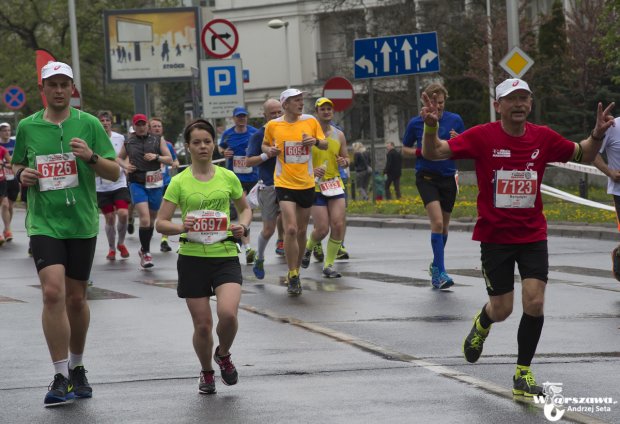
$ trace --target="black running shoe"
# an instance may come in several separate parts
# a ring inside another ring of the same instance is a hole
[[[163,252],[169,252],[172,250],[167,241],[166,240],[162,240],[160,246],[160,251]]]
[[[337,254],[336,259],[339,260],[347,260],[349,259],[349,255],[343,245],[341,245]]]
[[[513,376],[513,395],[518,395],[527,397],[542,396],[544,395],[542,386],[537,385],[534,377],[530,369],[525,370],[519,370],[519,374],[518,378],[517,375]]]
[[[199,378],[199,386],[198,391],[202,394],[212,394],[216,393],[215,381],[214,376],[214,371],[212,370],[210,371],[201,371]]]
[[[238,380],[238,374],[236,369],[234,365],[231,360],[231,354],[224,356],[219,356],[218,352],[219,350],[219,345],[215,350],[214,359],[220,368],[221,372],[221,378],[223,383],[227,385],[233,385],[237,384]]]
[[[302,289],[299,276],[296,276],[292,277],[287,277],[287,293],[292,296],[297,296],[302,294]]]
[[[304,268],[308,268],[309,266],[312,254],[312,251],[306,248],[303,255],[301,262],[301,267]]]
[[[490,331],[490,327],[485,330],[479,324],[479,319],[480,313],[478,313],[474,319],[474,322],[469,334],[465,339],[463,345],[463,352],[467,361],[471,363],[475,363],[481,355],[484,342]]]
[[[324,260],[324,253],[322,247],[322,243],[318,243],[314,248],[313,250],[313,254],[317,262],[323,262]]]
[[[69,377],[74,388],[74,393],[77,398],[92,398],[92,388],[89,383],[86,374],[87,372],[83,366],[76,366],[73,370],[69,370]]]
[[[613,274],[616,279],[616,280],[620,281],[620,246],[613,249],[611,257],[612,257],[612,268]]]
[[[72,402],[75,397],[73,390],[73,386],[68,378],[64,377],[61,373],[55,375],[53,380],[48,387],[48,392],[45,397],[44,404],[47,407],[60,405]]]
[[[133,234],[134,232],[134,218],[132,217],[128,220],[127,233],[129,234]]]
[[[327,266],[329,267],[325,267],[322,272],[323,277],[328,278],[341,278],[341,274],[333,269],[332,266]]]

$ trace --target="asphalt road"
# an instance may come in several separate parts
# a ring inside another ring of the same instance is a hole
[[[514,313],[506,322],[494,325],[479,362],[471,366],[462,358],[461,345],[474,315],[485,302],[485,291],[479,268],[479,246],[467,231],[452,231],[446,253],[447,267],[457,284],[449,291],[431,290],[426,269],[431,258],[429,232],[421,220],[352,219],[345,241],[352,259],[336,263],[344,278],[327,281],[320,276],[321,265],[314,262],[302,274],[304,293],[300,298],[288,298],[283,281],[285,262],[273,254],[273,241],[268,248],[265,280],[256,280],[249,266],[243,266],[245,280],[240,315],[240,329],[232,351],[240,376],[239,385],[228,387],[217,381],[217,394],[203,397],[197,393],[198,363],[191,344],[192,325],[184,302],[176,297],[176,253],[154,252],[154,271],[139,270],[137,234],[127,238],[132,257],[112,263],[105,260],[107,249],[103,231],[99,239],[90,289],[91,325],[85,360],[95,397],[58,408],[43,408],[43,398],[53,374],[40,323],[41,301],[34,265],[26,254],[27,238],[21,225],[25,212],[17,210],[15,240],[1,247],[0,311],[0,423],[168,423],[172,422],[271,423],[305,422],[320,423],[547,423],[542,406],[512,398],[511,381],[516,359],[516,334],[521,312],[518,289]],[[545,326],[533,367],[538,383],[548,381],[561,384],[565,398],[585,398],[572,406],[592,407],[593,411],[567,411],[560,422],[620,422],[620,386],[616,383],[620,359],[620,285],[611,275],[609,253],[617,243],[597,228],[585,235],[581,226],[573,226],[579,238],[550,236],[549,243],[551,271],[547,294]],[[261,225],[256,222],[251,225],[255,236]],[[611,403],[593,404],[596,397]],[[152,251],[159,243],[156,235]]]

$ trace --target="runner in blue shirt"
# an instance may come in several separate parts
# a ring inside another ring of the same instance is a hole
[[[248,111],[242,106],[238,106],[233,111],[233,116],[234,126],[224,131],[219,143],[219,151],[226,159],[226,167],[235,173],[241,182],[244,193],[247,195],[255,184],[258,182],[258,172],[256,168],[251,166],[246,166],[246,153],[250,137],[258,131],[255,127],[248,125]],[[256,251],[250,247],[250,240],[249,235],[246,237],[241,237],[242,247],[245,251],[246,259],[246,264],[253,264],[256,255]]]
[[[434,288],[445,289],[451,287],[454,283],[453,279],[446,273],[444,261],[444,251],[448,236],[449,223],[458,190],[457,181],[457,171],[455,161],[451,160],[434,161],[425,159],[421,152],[424,121],[418,116],[410,121],[403,137],[403,155],[416,156],[416,185],[424,204],[430,221],[431,231],[431,244],[433,252],[433,261],[429,267],[431,282]],[[444,86],[438,83],[432,83],[423,91],[431,98],[436,95],[439,118],[439,124],[438,137],[445,140],[453,137],[465,130],[462,118],[457,114],[445,111],[445,105],[448,93]]]

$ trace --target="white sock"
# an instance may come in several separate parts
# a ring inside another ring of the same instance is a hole
[[[83,366],[83,354],[74,354],[70,352],[69,365],[69,369],[73,370],[75,367],[79,366]]]
[[[62,374],[65,378],[69,378],[68,363],[68,359],[62,359],[64,360],[57,361],[53,363],[55,371],[55,374],[59,374],[58,373]]]

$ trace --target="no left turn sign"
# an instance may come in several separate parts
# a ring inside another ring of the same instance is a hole
[[[216,58],[224,58],[233,54],[238,46],[239,40],[238,32],[235,27],[230,21],[223,19],[214,19],[207,23],[204,27],[201,34],[201,42],[204,49],[209,56]]]

